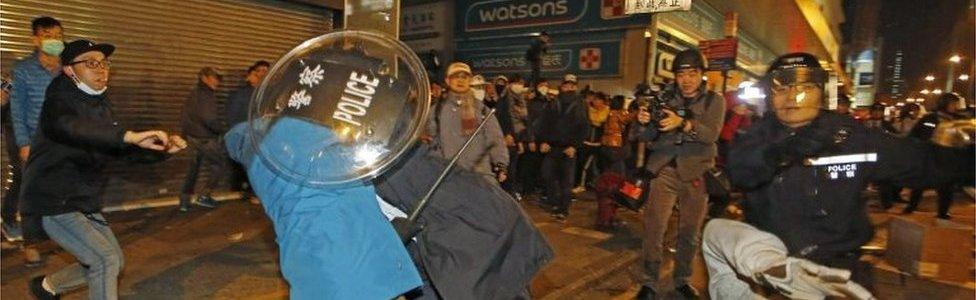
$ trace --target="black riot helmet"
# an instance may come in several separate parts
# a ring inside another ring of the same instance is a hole
[[[954,92],[945,93],[940,96],[936,103],[936,111],[950,112],[949,107],[952,105],[956,105],[957,110],[962,110],[959,104],[964,102],[962,97],[958,94]]]
[[[826,83],[828,75],[826,71],[821,65],[819,61],[813,54],[798,52],[784,55],[777,58],[771,63],[764,78],[764,82],[766,87],[771,89],[777,86],[791,85],[807,83],[812,83],[822,86]]]
[[[682,69],[697,68],[704,72],[707,68],[707,62],[702,54],[698,50],[694,49],[688,49],[677,53],[675,57],[671,66],[671,71],[675,73]]]

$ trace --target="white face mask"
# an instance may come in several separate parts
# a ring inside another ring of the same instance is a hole
[[[484,100],[486,95],[486,91],[482,89],[472,89],[473,94],[476,100],[482,101]]]
[[[525,88],[523,84],[512,84],[511,87],[511,89],[514,93],[521,94],[525,92]]]
[[[87,94],[90,95],[94,96],[103,94],[107,89],[107,86],[103,88],[100,90],[96,90],[92,88],[80,80],[75,77],[71,77],[76,84],[77,87]]]

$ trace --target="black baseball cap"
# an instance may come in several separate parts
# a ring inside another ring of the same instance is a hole
[[[60,55],[61,65],[67,65],[71,63],[73,59],[84,53],[92,51],[98,51],[103,53],[107,58],[115,51],[115,46],[108,44],[97,44],[88,40],[82,40],[73,41],[67,44]]]

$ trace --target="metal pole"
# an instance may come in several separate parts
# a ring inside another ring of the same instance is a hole
[[[647,44],[647,60],[645,72],[645,83],[649,85],[653,82],[653,80],[657,66],[656,65],[657,62],[656,57],[657,51],[656,42],[658,35],[658,13],[652,13],[650,17],[650,23],[647,29],[649,33]]]
[[[466,141],[460,149],[454,155],[449,163],[435,181],[421,200],[411,213],[409,217],[409,222],[413,223],[418,219],[421,212],[427,205],[432,195],[456,164],[460,157],[466,150],[472,142],[481,132],[486,123],[492,118],[496,110],[491,108],[474,132]]]

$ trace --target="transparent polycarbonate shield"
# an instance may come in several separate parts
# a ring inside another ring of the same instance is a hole
[[[425,128],[430,101],[426,71],[414,53],[402,42],[374,32],[349,30],[329,33],[304,42],[277,61],[253,97],[249,114],[249,135],[259,157],[273,172],[290,180],[313,186],[331,186],[361,182],[378,176],[412,146]]]

